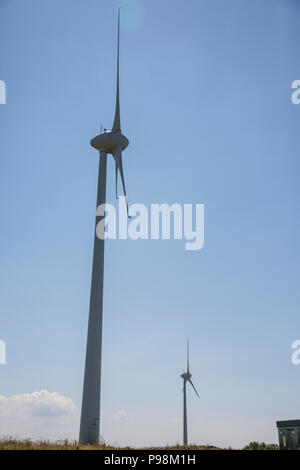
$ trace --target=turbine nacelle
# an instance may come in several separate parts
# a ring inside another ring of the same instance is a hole
[[[94,137],[91,141],[91,146],[99,151],[102,151],[108,153],[113,154],[116,149],[120,144],[122,151],[126,149],[129,144],[128,140],[121,132],[111,131],[105,131]]]
[[[190,380],[192,376],[189,372],[186,372],[181,375],[181,376],[184,380],[188,381]]]

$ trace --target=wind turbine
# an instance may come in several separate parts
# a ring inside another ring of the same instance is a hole
[[[184,446],[188,445],[187,424],[187,413],[186,392],[186,385],[188,381],[192,386],[195,392],[199,399],[199,395],[196,389],[191,380],[192,375],[191,374],[189,368],[189,340],[187,340],[187,372],[184,372],[181,376],[183,379],[183,444]]]
[[[104,260],[104,237],[98,237],[95,230],[92,274],[90,298],[89,317],[86,354],[84,379],[81,414],[79,441],[83,443],[88,443],[99,442],[100,420],[101,365],[102,339],[103,286]],[[115,116],[111,131],[105,130],[91,140],[91,146],[100,152],[99,166],[97,200],[97,207],[105,205],[106,201],[106,189],[107,155],[111,154],[115,160],[116,176],[116,197],[117,195],[117,187],[118,171],[120,175],[125,197],[126,198],[126,192],[123,170],[122,159],[122,152],[129,144],[129,140],[121,133],[119,87],[119,63],[120,41],[120,7],[118,13],[118,32],[117,55],[117,82]],[[96,226],[102,218],[96,215]],[[126,200],[128,214],[128,205]]]

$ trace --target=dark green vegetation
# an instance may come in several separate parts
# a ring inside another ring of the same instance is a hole
[[[279,450],[279,445],[275,444],[267,444],[263,442],[260,443],[256,441],[252,441],[254,442],[250,442],[247,446],[245,446],[243,450]]]

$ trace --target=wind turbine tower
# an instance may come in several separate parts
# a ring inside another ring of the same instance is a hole
[[[186,446],[188,445],[188,441],[187,422],[187,405],[186,386],[187,382],[189,382],[193,388],[195,392],[199,399],[199,395],[191,380],[192,375],[191,374],[189,368],[189,340],[187,340],[187,372],[184,372],[181,376],[183,380],[183,445]]]
[[[85,368],[82,402],[79,441],[83,443],[88,443],[99,442],[100,428],[100,408],[101,374],[102,329],[103,295],[104,253],[104,237],[99,237],[95,228],[92,276],[91,284],[89,316]],[[100,152],[99,166],[97,200],[97,207],[105,205],[106,201],[106,185],[107,163],[107,155],[111,154],[115,160],[116,176],[116,193],[117,191],[117,185],[118,171],[120,175],[125,197],[126,193],[122,161],[122,151],[126,149],[129,144],[128,139],[121,133],[119,87],[119,62],[120,40],[120,7],[118,13],[118,33],[117,56],[117,85],[115,115],[113,125],[111,131],[105,130],[91,140],[91,146]],[[103,217],[96,214],[96,227]]]

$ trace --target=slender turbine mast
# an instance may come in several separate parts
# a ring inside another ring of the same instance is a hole
[[[99,442],[100,414],[101,368],[102,336],[103,287],[104,261],[104,236],[95,231],[93,261],[91,287],[89,317],[84,380],[79,441],[83,443],[88,443]],[[112,130],[102,132],[91,140],[91,145],[100,152],[98,182],[97,203],[97,207],[106,205],[106,189],[107,155],[111,154],[115,160],[116,174],[116,194],[117,192],[117,185],[118,171],[120,175],[125,197],[126,193],[122,161],[122,152],[129,145],[129,141],[121,132],[119,86],[119,63],[120,41],[120,7],[118,13],[118,34],[117,57],[117,83],[115,115]],[[96,227],[103,217],[96,214]],[[100,214],[104,214],[103,210]]]
[[[198,393],[191,380],[192,375],[191,374],[189,370],[189,340],[187,340],[187,372],[184,372],[181,376],[183,379],[183,444],[184,446],[188,445],[187,421],[187,410],[186,389],[186,385],[188,381],[192,386],[197,396],[199,397]]]

